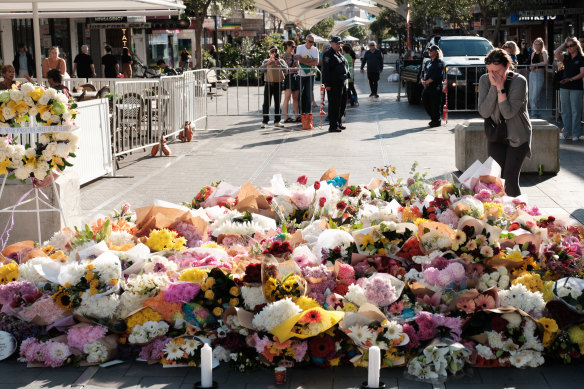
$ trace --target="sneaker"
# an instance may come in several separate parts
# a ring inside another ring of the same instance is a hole
[[[441,126],[441,122],[439,121],[435,121],[437,122],[430,122],[429,125],[431,127],[439,127]]]
[[[281,127],[279,128],[285,127],[284,124],[280,123],[281,122],[276,122],[275,124],[274,122],[274,127]]]
[[[339,128],[333,127],[329,127],[328,132],[339,132],[339,134],[342,130]]]
[[[563,140],[567,140],[571,141],[573,138],[571,136],[567,136],[562,134],[560,138]]]
[[[262,123],[261,126],[262,129],[267,128],[268,124],[266,123]]]
[[[377,94],[375,94],[374,96],[375,98],[379,98],[381,97]]]

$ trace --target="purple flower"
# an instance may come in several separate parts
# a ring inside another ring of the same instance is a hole
[[[194,299],[201,289],[200,285],[192,283],[182,283],[178,284],[173,284],[169,285],[167,289],[163,292],[165,301],[173,303],[187,303]]]

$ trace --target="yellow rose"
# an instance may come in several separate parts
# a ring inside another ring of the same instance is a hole
[[[237,306],[239,303],[239,299],[235,298],[231,298],[233,299],[230,299],[229,304],[232,306]]]
[[[240,295],[240,289],[236,286],[232,286],[234,287],[231,287],[229,292],[231,295],[236,297]]]
[[[207,299],[212,300],[215,296],[214,297],[214,293],[213,291],[209,289],[210,290],[205,291],[204,297]]]
[[[205,285],[209,288],[213,287],[215,284],[215,279],[212,277],[208,277],[205,282]]]
[[[223,308],[219,307],[215,307],[217,308],[214,308],[212,312],[214,316],[221,316],[223,312]]]

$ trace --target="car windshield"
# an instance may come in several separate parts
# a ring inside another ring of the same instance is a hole
[[[438,43],[445,57],[464,56],[486,56],[493,47],[487,40],[475,40],[465,39],[463,40],[442,40]]]

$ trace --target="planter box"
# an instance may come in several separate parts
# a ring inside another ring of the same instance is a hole
[[[556,173],[560,170],[559,153],[559,137],[560,131],[558,127],[542,119],[533,119],[531,122],[533,130],[531,143],[532,155],[531,159],[526,159],[524,163],[521,171],[525,173],[537,173],[539,164],[543,166],[543,171],[547,173]],[[487,159],[487,141],[484,132],[484,119],[471,119],[455,127],[455,160],[456,168],[460,171],[464,171],[476,160],[483,162]]]

